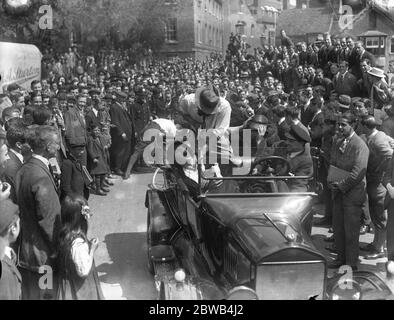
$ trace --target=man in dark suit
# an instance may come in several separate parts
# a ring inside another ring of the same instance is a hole
[[[366,175],[369,153],[368,147],[365,143],[354,131],[353,127],[356,121],[354,115],[350,113],[346,113],[341,115],[338,121],[338,139],[333,145],[331,153],[330,165],[349,173],[335,181],[330,181],[329,186],[331,188],[333,197],[333,224],[335,244],[338,254],[337,259],[329,264],[329,268],[338,268],[343,265],[351,266],[355,271],[357,267],[359,252],[359,240],[360,224],[363,204],[366,198]]]
[[[310,132],[312,140],[311,142],[311,146],[321,148],[322,142],[324,122],[324,116],[322,112],[322,108],[324,103],[324,101],[322,97],[316,97],[311,100],[310,105],[310,109],[313,114],[313,117],[309,125]]]
[[[309,148],[307,146],[311,141],[309,134],[299,126],[292,124],[290,130],[286,135],[288,142],[288,149],[287,147],[288,158],[290,165],[290,172],[296,176],[313,176],[313,163]],[[300,179],[298,180],[291,180],[288,184],[289,188],[291,192],[308,192],[308,180]]]
[[[351,74],[352,72],[356,79],[360,79],[362,76],[361,63],[364,59],[368,59],[370,62],[371,67],[375,67],[375,63],[376,59],[374,55],[371,53],[365,50],[363,42],[359,41],[355,43],[355,50],[357,54],[356,64],[352,67]]]
[[[334,89],[338,94],[339,95],[348,95],[352,97],[358,96],[359,92],[359,88],[358,86],[356,77],[351,73],[348,70],[348,64],[346,61],[342,61],[339,66],[340,72],[334,77],[333,81]]]
[[[110,106],[110,114],[113,127],[111,129],[112,144],[110,149],[111,161],[114,173],[120,176],[123,176],[128,164],[129,159],[133,151],[135,135],[131,117],[126,107],[127,95],[122,92],[116,92],[116,102]]]
[[[8,154],[9,158],[5,165],[5,171],[3,176],[3,180],[9,183],[11,187],[10,199],[17,205],[16,188],[15,181],[17,173],[22,166],[24,159],[23,160],[22,149],[25,142],[26,132],[26,128],[22,125],[14,125],[9,128],[7,132],[8,150]]]
[[[87,164],[87,154],[86,150],[87,140],[87,136],[86,123],[84,115],[84,109],[87,103],[87,99],[85,95],[79,95],[77,99],[77,103],[75,107],[70,108],[66,111],[64,115],[65,129],[65,139],[69,150],[76,154],[80,154],[81,158],[79,159],[84,166],[88,165]],[[85,151],[83,153],[79,152],[81,150]]]
[[[90,132],[92,127],[94,126],[98,126],[101,128],[100,124],[99,107],[100,100],[99,96],[100,92],[98,89],[93,89],[88,92],[91,96],[93,104],[92,103],[92,108],[87,112],[85,116],[86,128],[88,132]]]
[[[388,137],[385,133],[377,130],[377,124],[374,116],[366,116],[362,121],[363,130],[365,134],[362,137],[366,142],[369,148],[369,157],[366,177],[367,181],[367,190],[369,202],[369,208],[371,219],[374,225],[374,239],[372,243],[363,248],[368,254],[364,257],[367,259],[376,259],[385,257],[384,246],[386,239],[387,211],[385,209],[386,189],[382,182],[386,180],[384,176],[388,170],[393,151],[389,141],[393,139]]]
[[[325,88],[325,93],[324,97],[327,101],[328,99],[330,94],[334,88],[333,85],[332,81],[329,78],[325,77],[324,78],[324,73],[322,69],[320,69],[320,68],[316,70],[316,75],[313,82],[312,81],[312,86],[314,86],[314,87],[319,85]]]
[[[272,109],[273,114],[275,123],[277,124],[278,135],[280,139],[281,140],[285,141],[286,139],[286,135],[290,130],[290,126],[286,120],[286,116],[285,107],[281,105],[278,105]]]
[[[348,37],[346,38],[348,50],[347,57],[347,61],[349,66],[349,70],[353,70],[354,66],[355,67],[357,68],[356,64],[358,63],[358,54],[355,48],[355,45],[354,40],[352,37]]]
[[[16,178],[16,184],[17,198],[20,210],[21,230],[19,252],[19,264],[22,277],[22,298],[29,300],[52,299],[56,297],[57,284],[55,264],[55,242],[60,224],[60,216],[61,208],[55,182],[51,173],[49,159],[55,157],[59,147],[59,137],[56,130],[49,126],[41,126],[34,129],[34,133],[28,142],[33,151],[33,155],[22,167],[18,172]],[[42,282],[43,270],[51,278],[43,287]]]

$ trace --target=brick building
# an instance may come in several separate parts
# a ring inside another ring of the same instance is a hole
[[[199,59],[203,59],[208,56],[213,52],[222,53],[228,41],[224,39],[224,9],[222,0],[183,0],[181,6],[172,5],[169,3],[168,17],[165,30],[165,42],[160,51],[160,54],[167,57],[193,57]]]

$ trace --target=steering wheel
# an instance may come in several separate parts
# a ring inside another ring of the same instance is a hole
[[[251,174],[258,176],[267,176],[271,175],[278,176],[285,176],[289,174],[290,170],[290,163],[285,158],[277,156],[272,156],[263,158],[259,159],[256,159],[252,166]]]

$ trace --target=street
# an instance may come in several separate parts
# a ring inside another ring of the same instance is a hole
[[[129,180],[125,181],[119,178],[114,180],[115,184],[108,196],[102,197],[92,195],[89,202],[93,213],[89,232],[91,237],[98,237],[101,242],[96,252],[95,260],[105,298],[111,300],[129,299],[134,300],[151,300],[157,298],[153,278],[147,270],[146,247],[146,209],[144,205],[146,189],[151,179],[152,174],[133,174]]]
[[[91,221],[90,232],[90,237],[99,237],[100,245],[96,252],[95,260],[105,298],[111,300],[149,300],[156,299],[156,291],[153,278],[147,269],[146,238],[146,209],[144,204],[147,187],[151,182],[152,174],[133,174],[129,180],[125,181],[119,178],[114,180],[115,184],[110,194],[106,197],[92,195],[89,202],[94,215]],[[324,253],[328,259],[335,259],[334,255],[324,249],[329,244],[323,241],[328,234],[328,228],[313,227],[312,236],[315,246]],[[386,259],[370,260],[361,259],[359,269],[378,273],[381,277],[385,278],[385,265]],[[360,237],[360,244],[364,245],[372,241],[373,235],[368,234]],[[394,282],[385,280],[394,290]],[[328,269],[328,275],[333,276],[333,270]],[[322,210],[322,206],[316,206],[317,212]],[[320,218],[319,214],[314,218]]]

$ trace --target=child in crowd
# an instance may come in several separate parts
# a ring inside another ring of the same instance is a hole
[[[108,174],[108,165],[106,159],[106,153],[105,144],[101,135],[101,131],[98,125],[92,126],[91,136],[88,137],[88,142],[87,147],[89,162],[90,173],[94,179],[95,187],[95,195],[106,196],[109,191],[108,187],[105,182],[106,175]]]
[[[92,215],[87,202],[82,196],[68,196],[62,201],[61,215],[63,226],[59,234],[58,243],[58,264],[60,280],[59,295],[59,300],[102,300],[103,296],[94,261],[94,254],[100,242],[95,238],[91,240],[87,239],[88,225],[88,221]]]

